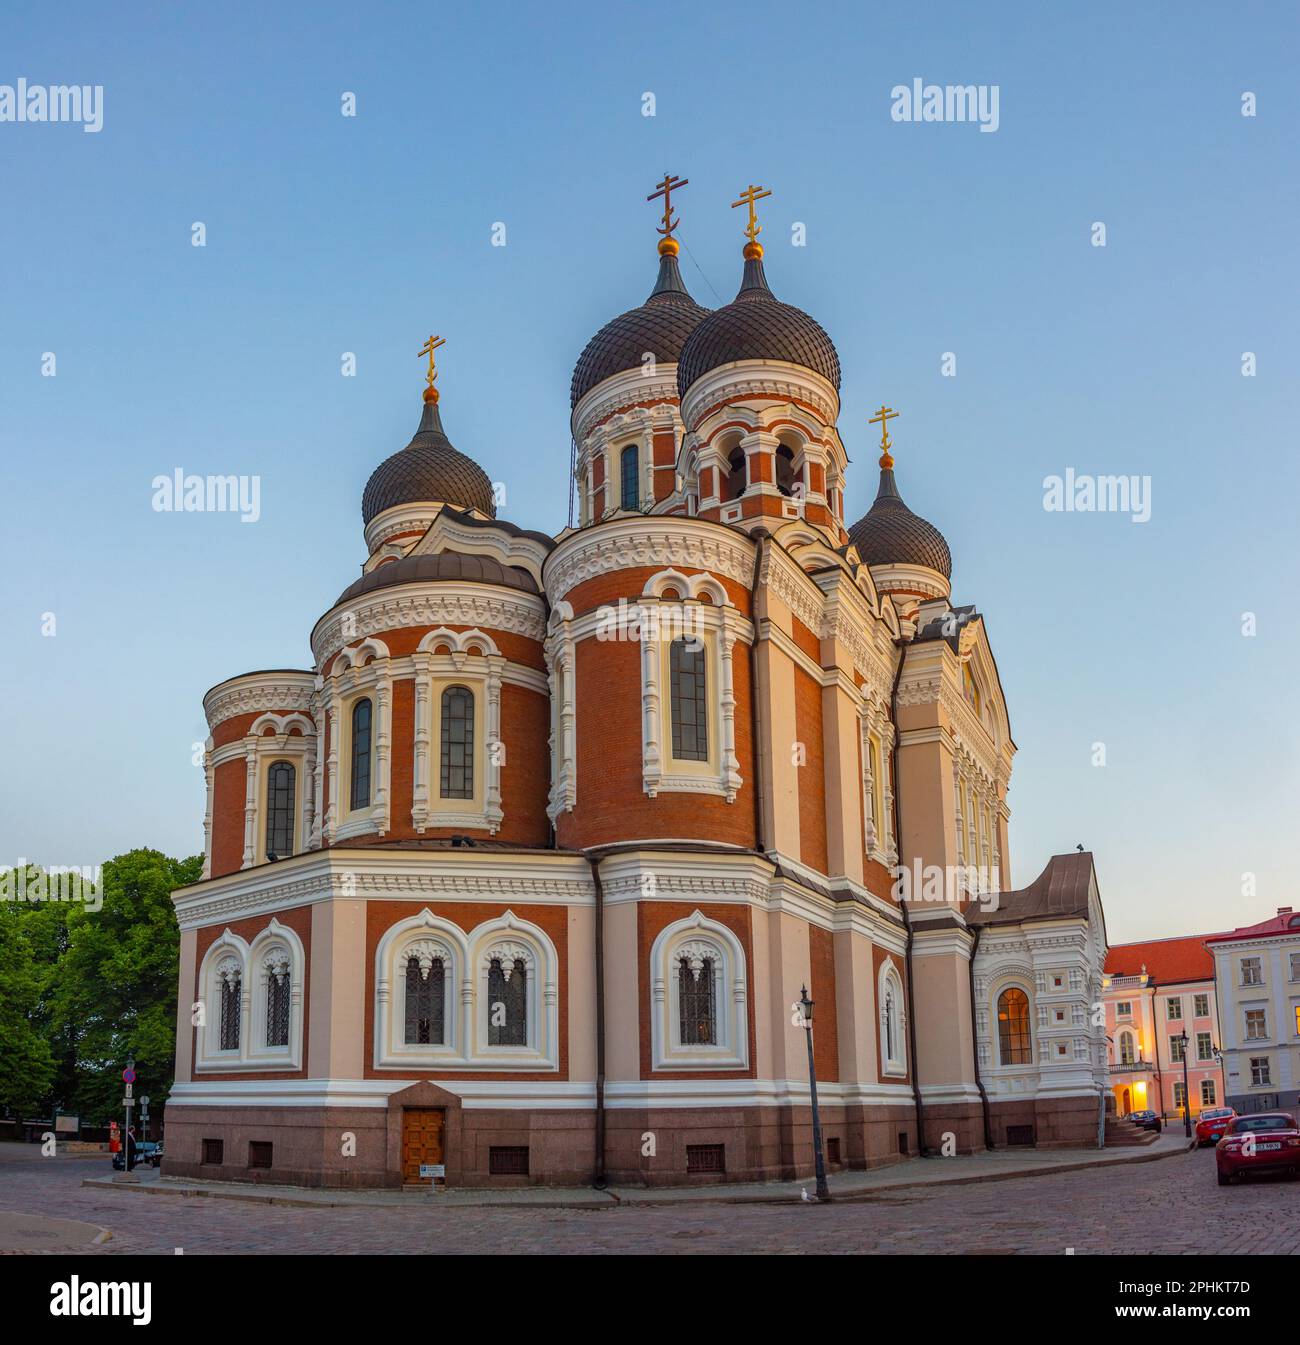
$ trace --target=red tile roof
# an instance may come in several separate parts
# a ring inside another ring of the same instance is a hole
[[[1295,913],[1291,907],[1279,908],[1275,916],[1257,924],[1243,927],[1207,937],[1216,943],[1293,932],[1300,932],[1300,913]]]
[[[1205,946],[1206,938],[1223,936],[1194,935],[1110,946],[1105,965],[1106,973],[1113,976],[1140,976],[1143,967],[1157,985],[1196,981],[1212,981],[1214,977],[1213,958]]]

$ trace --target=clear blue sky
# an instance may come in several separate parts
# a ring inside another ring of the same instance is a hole
[[[190,746],[207,735],[199,700],[213,682],[251,668],[308,665],[310,626],[359,571],[361,490],[373,466],[408,440],[420,413],[418,347],[431,329],[447,336],[439,379],[448,434],[508,488],[507,517],[553,532],[567,517],[568,381],[576,355],[599,324],[646,295],[655,274],[653,211],[642,199],[666,169],[691,179],[680,200],[685,277],[701,303],[731,298],[739,279],[740,219],[727,205],[750,180],[767,184],[768,275],[778,295],[814,313],[839,345],[852,513],[865,511],[876,488],[869,410],[890,402],[904,498],[945,532],[954,554],[954,597],[985,612],[1019,745],[1010,798],[1015,883],[1080,841],[1095,851],[1112,941],[1233,926],[1295,901],[1297,632],[1295,586],[1297,371],[1297,11],[1290,5],[657,4],[8,5],[0,19],[0,82],[103,84],[105,128],[0,124],[0,431],[7,545],[0,600],[6,638],[0,862],[92,863],[139,844],[187,854],[202,847],[203,780]],[[176,470],[261,475],[262,519],[152,511],[151,478]],[[1042,478],[1065,471],[1151,475],[1153,519],[1043,511]],[[892,122],[889,90],[918,76],[931,83],[998,85],[1001,128]],[[1241,352],[1257,353],[1258,377],[1241,377]],[[358,377],[340,376],[342,352],[356,352]],[[1239,896],[1245,871],[1257,874],[1258,898]],[[1242,612],[1257,613],[1258,636],[1241,637]],[[942,352],[956,352],[957,377],[940,376]],[[1107,247],[1090,246],[1092,222],[1107,224]],[[1241,117],[1242,92],[1257,94],[1258,116]],[[356,118],[339,114],[344,91],[357,94]],[[41,377],[43,352],[57,354],[57,377]],[[489,245],[495,221],[507,224],[507,247]]]

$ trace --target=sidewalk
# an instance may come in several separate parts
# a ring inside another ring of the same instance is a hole
[[[213,1198],[301,1207],[327,1206],[408,1208],[425,1201],[444,1207],[521,1206],[537,1208],[599,1209],[616,1207],[706,1203],[785,1203],[802,1201],[805,1188],[812,1195],[812,1178],[788,1182],[742,1183],[701,1187],[612,1187],[602,1192],[590,1188],[520,1187],[505,1189],[450,1189],[437,1194],[384,1189],[360,1191],[197,1181],[141,1172],[139,1185],[115,1184],[109,1176],[83,1179],[84,1186],[145,1194]],[[1018,1149],[947,1158],[914,1158],[892,1166],[864,1171],[845,1171],[829,1176],[828,1185],[835,1200],[867,1200],[890,1191],[927,1186],[1004,1180],[1127,1163],[1148,1162],[1186,1152],[1194,1142],[1166,1132],[1153,1144],[1135,1150],[1127,1146],[1104,1150]]]

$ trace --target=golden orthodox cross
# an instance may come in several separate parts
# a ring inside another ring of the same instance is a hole
[[[901,414],[883,405],[878,414],[870,418],[868,423],[873,424],[877,423],[881,424],[881,448],[886,454],[892,445],[887,429],[887,423],[889,419],[896,418]]]
[[[731,208],[736,208],[742,205],[748,205],[748,223],[745,233],[751,242],[755,242],[761,229],[756,220],[755,204],[757,200],[768,197],[773,194],[770,190],[750,184],[745,191],[741,193],[740,199],[733,203]]]
[[[431,335],[418,353],[421,357],[427,355],[429,363],[426,381],[429,388],[433,388],[436,377],[434,352],[446,343],[443,337]]]
[[[667,172],[662,182],[656,185],[658,189],[647,197],[647,201],[653,201],[661,196],[664,201],[663,227],[657,227],[657,232],[669,238],[680,222],[671,217],[671,193],[687,185],[689,180],[677,178]]]

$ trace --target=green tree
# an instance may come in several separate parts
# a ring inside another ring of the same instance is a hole
[[[21,902],[0,900],[0,1108],[25,1116],[34,1115],[53,1084],[57,1073],[55,1059],[41,1026],[41,1004],[50,968],[39,960],[35,923],[28,918],[30,912]]]

